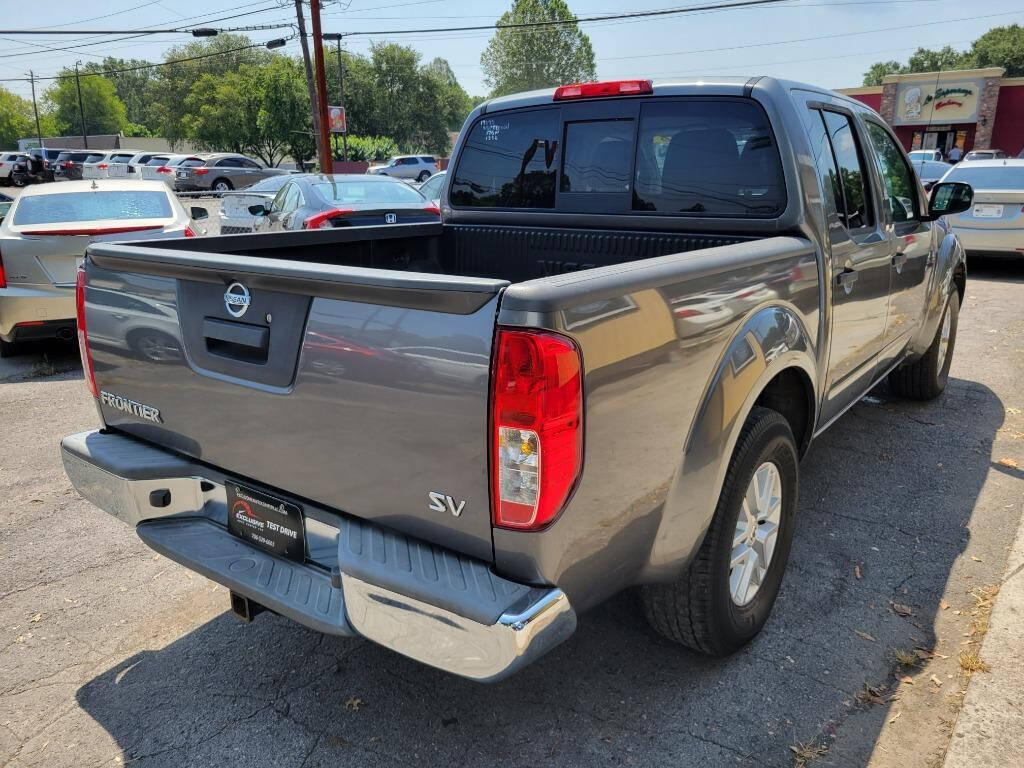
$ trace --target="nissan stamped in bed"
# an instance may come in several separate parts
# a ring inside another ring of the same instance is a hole
[[[61,444],[67,473],[82,495],[131,526],[152,549],[229,588],[233,610],[248,619],[265,608],[324,633],[361,636],[432,666],[481,681],[504,678],[570,636],[579,612],[635,584],[648,619],[666,637],[710,654],[729,654],[756,635],[767,619],[783,576],[796,523],[799,459],[813,438],[882,378],[907,398],[935,398],[946,383],[965,286],[964,253],[939,216],[970,206],[970,187],[939,183],[928,198],[891,131],[876,114],[855,101],[814,87],[764,78],[656,84],[643,80],[576,85],[496,99],[474,109],[459,138],[442,198],[443,222],[348,228],[342,216],[313,231],[182,239],[153,244],[95,243],[78,278],[78,324],[85,374],[104,428],[68,437]]]

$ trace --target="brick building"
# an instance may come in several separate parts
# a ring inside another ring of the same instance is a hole
[[[1014,157],[1024,148],[1024,78],[1005,78],[1003,68],[980,69],[885,76],[882,86],[838,89],[843,93],[864,103],[876,110],[892,125],[895,133],[907,149],[940,148],[946,157],[954,145],[966,152],[974,149],[997,148]]]

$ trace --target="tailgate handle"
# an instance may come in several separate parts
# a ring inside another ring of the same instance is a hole
[[[203,320],[203,332],[208,352],[218,355],[246,362],[262,364],[266,363],[269,343],[269,328],[256,325],[227,321],[208,317]]]

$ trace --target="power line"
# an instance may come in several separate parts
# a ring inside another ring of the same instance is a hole
[[[715,3],[698,6],[688,6],[657,10],[632,12],[586,17],[579,17],[569,20],[549,20],[534,22],[523,22],[508,24],[497,24],[457,27],[418,29],[359,31],[341,33],[343,37],[359,36],[419,34],[424,33],[514,29],[569,25],[584,23],[665,16],[711,10],[750,7],[780,3],[784,0],[740,0],[740,2],[726,3]]]

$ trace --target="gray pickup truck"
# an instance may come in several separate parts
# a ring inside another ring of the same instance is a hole
[[[67,474],[85,498],[131,526],[152,549],[229,588],[233,611],[247,619],[265,608],[326,634],[361,636],[430,665],[483,682],[504,678],[570,636],[580,612],[631,586],[657,632],[707,654],[728,654],[754,637],[767,620],[781,583],[796,524],[799,459],[814,438],[884,377],[896,394],[934,399],[945,387],[966,280],[963,251],[940,217],[971,205],[970,186],[938,183],[927,197],[892,132],[876,114],[844,96],[801,84],[756,77],[659,84],[637,81],[577,85],[492,100],[473,110],[457,143],[442,200],[443,222],[185,239],[149,244],[93,243],[78,279],[78,325],[85,375],[104,428],[67,437],[61,445]]]

